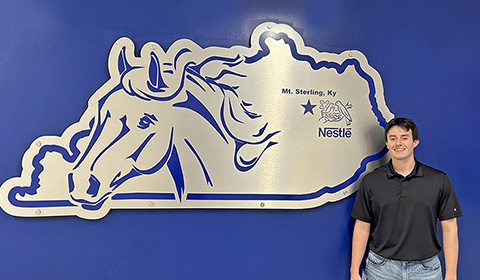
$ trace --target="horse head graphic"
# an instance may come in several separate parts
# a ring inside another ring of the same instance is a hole
[[[287,107],[269,98],[282,90],[259,89],[258,81],[266,80],[269,87],[279,86],[269,78],[273,73],[268,67],[283,60],[271,55],[275,49],[268,44],[276,44],[304,69],[317,75],[333,69],[342,80],[346,74],[365,79],[368,86],[364,100],[372,109],[371,122],[380,128],[389,112],[383,104],[383,96],[378,94],[378,74],[366,64],[366,59],[359,53],[360,59],[343,58],[337,63],[338,55],[326,55],[335,59],[325,63],[321,56],[304,46],[300,36],[289,26],[267,23],[257,28],[252,35],[251,48],[237,46],[229,48],[212,47],[204,49],[188,39],[177,40],[166,52],[154,42],[144,44],[137,58],[134,43],[128,38],[119,38],[111,48],[108,60],[110,79],[89,98],[88,106],[78,122],[73,124],[60,136],[43,136],[34,141],[24,155],[22,177],[8,179],[0,189],[0,204],[5,211],[14,215],[28,216],[43,215],[74,215],[92,219],[101,218],[112,208],[162,208],[177,207],[202,200],[220,201],[214,208],[230,207],[225,201],[296,201],[316,199],[329,191],[324,188],[315,192],[297,194],[289,192],[263,194],[259,193],[232,193],[232,189],[224,187],[244,176],[251,179],[242,185],[263,184],[251,174],[269,174],[268,167],[274,168],[272,158],[280,158],[278,166],[300,166],[303,178],[306,169],[284,151],[299,141],[290,137],[292,133],[283,126],[285,121],[277,116],[286,114]],[[375,153],[370,151],[358,156],[362,161],[350,179],[330,189],[337,191],[353,184],[366,169],[366,165],[383,157],[386,153],[385,149]],[[340,105],[348,126],[352,123],[351,104]],[[322,142],[318,146],[324,150],[332,144]],[[287,178],[284,172],[268,178]],[[336,112],[324,110],[324,119]],[[335,101],[322,100],[322,105]],[[196,207],[206,207],[199,204],[192,204]],[[373,145],[374,149],[384,146]]]

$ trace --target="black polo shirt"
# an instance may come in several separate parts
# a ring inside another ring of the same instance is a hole
[[[422,164],[416,160],[415,169],[406,177],[395,172],[391,162],[375,170],[363,178],[354,203],[351,215],[354,218],[371,224],[371,230],[369,247],[374,252],[386,258],[405,261],[422,260],[436,255],[441,249],[436,233],[437,218],[441,221],[462,216],[462,212],[452,185],[447,175],[443,172]]]

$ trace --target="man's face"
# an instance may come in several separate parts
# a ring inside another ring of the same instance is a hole
[[[410,130],[407,131],[404,127],[397,126],[393,126],[387,133],[387,140],[386,145],[390,152],[392,159],[396,160],[400,160],[413,159],[413,152],[415,147],[419,144],[419,140],[413,140],[412,131]]]

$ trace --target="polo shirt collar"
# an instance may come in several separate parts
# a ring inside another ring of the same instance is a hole
[[[407,176],[404,178],[417,177],[423,177],[423,170],[422,165],[415,157],[415,166],[411,173]],[[387,178],[390,179],[396,176],[404,177],[404,176],[396,172],[393,167],[392,160],[390,159],[387,165],[387,170],[386,168],[387,174]]]

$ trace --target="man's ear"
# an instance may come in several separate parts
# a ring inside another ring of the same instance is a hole
[[[414,148],[415,148],[419,145],[420,141],[421,140],[417,139],[414,141]]]

